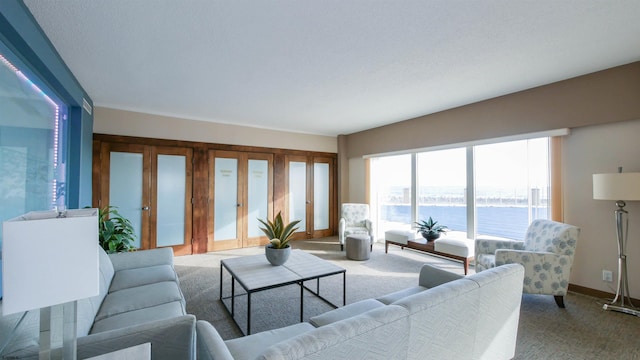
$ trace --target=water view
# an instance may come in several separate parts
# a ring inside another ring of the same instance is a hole
[[[529,211],[527,206],[476,206],[476,212],[477,234],[482,235],[489,235],[515,239],[523,239],[529,223]],[[467,231],[467,215],[465,206],[425,205],[419,207],[419,220],[426,219],[430,216],[442,224],[447,226],[450,230],[461,231]],[[411,205],[389,204],[381,206],[380,220],[384,222],[388,222],[409,224],[411,220]],[[547,209],[544,205],[539,207],[532,207],[532,218],[547,218]]]

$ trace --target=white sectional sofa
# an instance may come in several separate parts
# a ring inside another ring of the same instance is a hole
[[[426,265],[421,270],[417,286],[374,299],[363,300],[312,318],[309,323],[305,322],[232,340],[223,341],[212,325],[205,321],[197,321],[197,358],[202,360],[237,359],[417,359],[510,359],[514,357],[520,309],[524,269],[521,265],[511,264],[498,267],[476,274],[464,277]]]
[[[104,251],[100,250],[99,262],[100,266],[100,291],[98,296],[78,301],[77,333],[78,358],[82,359],[145,343],[151,343],[152,358],[156,360],[195,359],[195,317],[186,313],[185,301],[173,263],[173,252],[171,248],[157,249],[107,255]],[[1,351],[0,359],[38,359],[39,347],[39,311],[29,311],[16,330],[15,335]],[[0,346],[4,345],[5,341],[13,331],[21,314],[0,316]]]

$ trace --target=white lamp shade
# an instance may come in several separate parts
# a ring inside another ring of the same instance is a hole
[[[2,311],[5,315],[64,303],[97,295],[99,291],[99,274],[98,213],[97,209],[66,210],[66,217],[58,218],[56,211],[31,212],[3,223],[3,273],[3,298]]]
[[[593,198],[599,200],[620,200],[627,201],[640,200],[640,173],[615,173],[593,174]]]

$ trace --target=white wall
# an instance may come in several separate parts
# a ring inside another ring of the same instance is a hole
[[[564,221],[580,227],[581,231],[571,276],[571,283],[590,288],[615,293],[615,283],[602,282],[602,270],[607,269],[617,273],[617,252],[614,211],[615,201],[592,200],[592,173],[617,173],[617,166],[623,166],[623,172],[640,172],[640,142],[638,138],[640,131],[640,120],[585,127],[573,129],[571,135],[565,138],[563,145],[564,207]],[[629,234],[627,250],[631,297],[640,298],[640,202],[627,202],[626,210],[629,211]],[[614,282],[618,278],[614,274]]]

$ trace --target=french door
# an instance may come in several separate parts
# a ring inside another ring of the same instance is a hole
[[[257,219],[273,219],[273,155],[269,154],[216,150],[210,150],[209,155],[209,197],[208,242],[208,251],[213,251],[261,245],[266,244],[268,239],[259,231],[261,226]]]
[[[313,238],[331,236],[336,216],[335,210],[336,206],[334,193],[335,189],[334,161],[332,158],[299,156],[288,155],[285,159],[286,189],[285,194],[286,217],[287,221],[300,220],[295,237],[297,239]]]
[[[188,148],[154,146],[105,142],[101,144],[100,193],[98,206],[115,206],[122,215],[131,221],[137,236],[135,247],[141,249],[151,249],[161,247],[172,247],[176,255],[192,254],[192,149]]]

